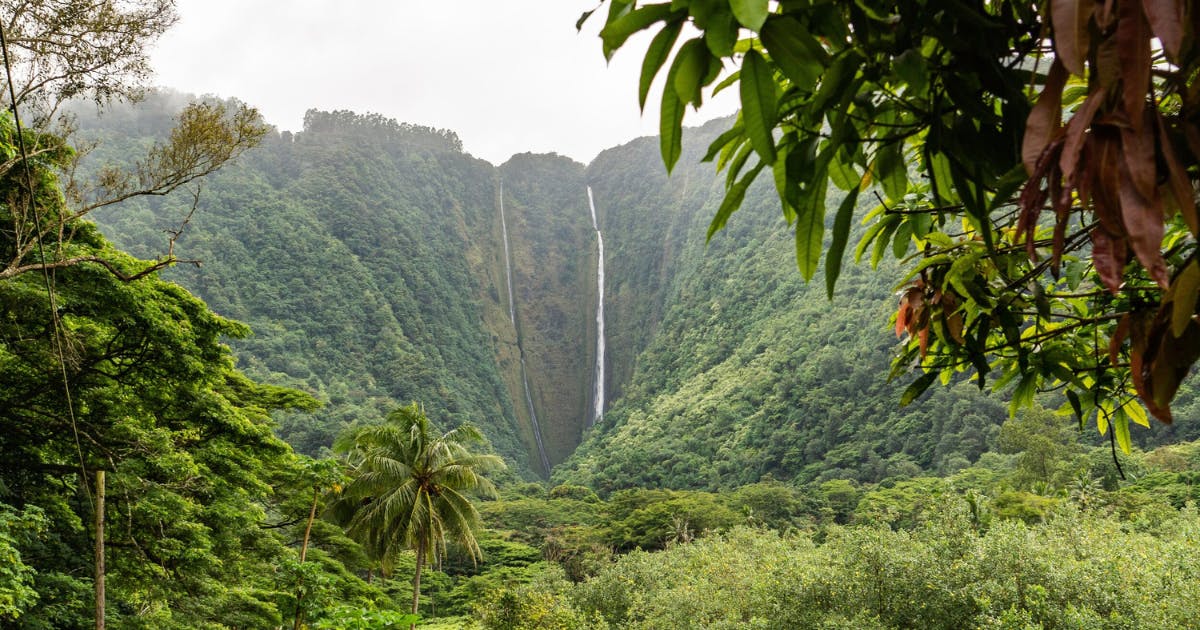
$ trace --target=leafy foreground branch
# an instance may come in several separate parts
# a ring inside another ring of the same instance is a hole
[[[678,0],[665,4],[610,0],[601,35],[605,55],[613,55],[635,31],[658,30],[645,56],[638,94],[644,108],[651,83],[666,69],[661,108],[661,149],[668,170],[679,160],[685,106],[701,106],[707,90],[738,89],[742,108],[734,124],[712,144],[706,157],[726,172],[727,196],[711,222],[709,237],[726,225],[756,178],[770,173],[787,223],[795,230],[798,270],[810,280],[823,262],[828,293],[832,298],[861,194],[876,190],[882,202],[859,219],[869,225],[854,254],[877,264],[888,252],[908,263],[895,324],[906,343],[892,374],[922,371],[902,400],[908,404],[935,380],[950,382],[958,372],[973,372],[981,388],[995,372],[994,387],[1013,386],[1013,408],[1029,404],[1037,391],[1067,390],[1065,411],[1095,424],[1128,451],[1130,422],[1148,426],[1148,414],[1171,423],[1171,401],[1200,354],[1200,270],[1195,182],[1200,170],[1200,140],[1195,83],[1200,59],[1191,21],[1199,12],[1191,0],[1024,2],[993,1],[967,7],[938,0],[857,3]],[[826,220],[829,200],[837,205],[832,221]]]

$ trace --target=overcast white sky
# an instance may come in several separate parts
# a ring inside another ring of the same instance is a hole
[[[603,17],[598,14],[579,34],[574,25],[581,12],[595,7],[597,0],[178,0],[180,22],[157,43],[152,59],[157,72],[156,83],[185,92],[235,97],[259,108],[268,122],[284,130],[299,130],[306,109],[344,109],[381,114],[401,121],[457,131],[467,151],[498,165],[520,151],[556,152],[586,163],[600,151],[639,136],[657,134],[657,97],[652,94],[645,117],[638,110],[636,94],[641,55],[650,38],[645,33],[606,65],[597,35]],[[737,99],[731,94],[707,104],[699,114],[689,111],[685,124],[693,125],[733,111]]]

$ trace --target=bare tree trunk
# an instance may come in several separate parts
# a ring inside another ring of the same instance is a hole
[[[303,539],[299,560],[302,565],[305,562],[307,549],[309,543],[311,531],[318,505],[319,495],[318,489],[314,487],[314,496]],[[296,611],[294,621],[294,630],[300,630],[302,619],[303,581],[298,587],[296,602]]]
[[[96,470],[95,519],[95,630],[104,630],[105,626],[105,561],[104,538],[105,502],[105,472],[101,470]]]
[[[309,543],[311,531],[318,505],[319,495],[319,491],[314,487],[314,496],[303,539],[300,557],[300,563],[305,562],[307,548]]]
[[[424,562],[424,549],[423,545],[419,545],[416,551],[416,568],[414,573],[413,584],[412,612],[415,616],[418,612],[419,596],[421,575]],[[415,624],[410,626],[410,630],[415,629]]]

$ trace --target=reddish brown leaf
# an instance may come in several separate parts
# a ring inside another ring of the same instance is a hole
[[[1093,0],[1052,0],[1050,9],[1055,48],[1066,69],[1076,75],[1083,76],[1085,71],[1084,65],[1090,44],[1088,25],[1094,6]]]
[[[1149,88],[1151,62],[1150,29],[1139,2],[1126,1],[1118,3],[1118,20],[1116,37],[1122,82],[1122,99],[1129,122],[1136,130],[1140,130],[1143,124],[1143,113]]]
[[[1155,417],[1167,423],[1172,422],[1169,405],[1183,380],[1187,377],[1191,367],[1200,357],[1200,325],[1190,319],[1181,337],[1170,335],[1171,321],[1171,305],[1165,301],[1155,316],[1147,335],[1146,346],[1141,372],[1145,390],[1152,398],[1147,405]]]
[[[1136,190],[1143,197],[1149,199],[1154,196],[1157,182],[1155,140],[1152,122],[1136,128],[1130,127],[1121,127],[1120,132],[1125,167]]]
[[[1028,174],[1033,175],[1039,158],[1061,126],[1061,101],[1062,93],[1068,74],[1061,62],[1056,58],[1049,71],[1046,82],[1036,103],[1031,110],[1026,122],[1026,128],[1022,145],[1022,159]]]
[[[1040,179],[1036,180],[1031,178],[1026,183],[1018,200],[1020,211],[1017,227],[1018,238],[1024,236],[1028,255],[1031,260],[1036,260],[1035,234],[1038,218],[1048,196],[1048,190],[1040,186]],[[1052,171],[1051,177],[1055,178],[1059,177],[1057,171]]]
[[[1114,295],[1118,293],[1122,280],[1125,258],[1120,252],[1121,248],[1119,244],[1123,244],[1124,240],[1116,241],[1100,226],[1096,226],[1091,232],[1093,264],[1104,285]]]
[[[1148,199],[1139,194],[1131,180],[1131,175],[1122,162],[1119,189],[1122,219],[1127,233],[1130,246],[1151,277],[1165,290],[1169,284],[1167,269],[1161,251],[1162,240],[1165,233],[1163,218],[1162,202],[1156,191],[1154,195]]]
[[[1149,23],[1155,36],[1159,38],[1168,57],[1173,61],[1178,62],[1184,34],[1184,3],[1180,0],[1143,0],[1142,5]]]
[[[895,331],[897,338],[901,337],[907,326],[911,310],[908,303],[908,293],[906,292],[901,298],[897,313]]]
[[[1087,144],[1087,158],[1090,165],[1091,196],[1096,217],[1108,235],[1123,242],[1125,233],[1121,212],[1119,189],[1120,185],[1120,171],[1123,161],[1120,151],[1119,134],[1110,127],[1099,127],[1089,136]]]
[[[1109,354],[1110,364],[1115,367],[1119,365],[1120,349],[1129,333],[1131,320],[1131,314],[1127,313],[1121,317],[1110,340],[1109,347]]]
[[[1120,51],[1115,37],[1107,37],[1099,42],[1096,48],[1093,74],[1100,88],[1111,89],[1116,85],[1121,76]]]
[[[1115,19],[1115,14],[1113,10],[1115,4],[1114,0],[1104,0],[1094,9],[1095,21],[1099,31],[1104,32],[1108,32],[1112,25]]]
[[[1063,177],[1069,181],[1073,178],[1086,135],[1086,131],[1090,126],[1098,109],[1103,102],[1106,94],[1104,89],[1100,88],[1090,94],[1085,101],[1073,115],[1066,128],[1065,142],[1059,160],[1059,165]]]
[[[1185,222],[1194,236],[1200,236],[1200,221],[1198,217],[1193,190],[1185,168],[1181,163],[1175,148],[1168,135],[1165,123],[1160,113],[1156,112],[1159,143],[1159,150],[1167,167],[1169,188],[1174,205],[1182,216]]]
[[[1076,168],[1076,177],[1074,182],[1071,182],[1072,187],[1076,190],[1080,205],[1085,208],[1090,206],[1091,197],[1092,183],[1095,177],[1096,169],[1096,160],[1093,159],[1090,149],[1086,145],[1091,143],[1085,143],[1085,147],[1082,153],[1080,161]]]
[[[918,289],[910,289],[910,296],[911,313],[907,323],[907,329],[910,336],[916,335],[918,331],[926,329],[928,325],[928,313],[926,312],[924,294]]]
[[[1130,376],[1136,392],[1154,417],[1167,424],[1172,422],[1169,407],[1164,409],[1156,403],[1149,386],[1150,368],[1153,364],[1153,358],[1147,355],[1157,350],[1157,345],[1150,342],[1150,334],[1152,326],[1153,313],[1145,311],[1129,313],[1130,323]]]
[[[1057,167],[1059,154],[1063,145],[1063,139],[1060,137],[1055,139],[1044,149],[1039,157],[1032,176],[1027,180],[1018,199],[1019,215],[1017,225],[1018,236],[1024,236],[1029,257],[1035,259],[1034,235],[1038,219],[1050,191],[1042,186],[1042,179],[1053,185],[1061,181],[1062,176]]]

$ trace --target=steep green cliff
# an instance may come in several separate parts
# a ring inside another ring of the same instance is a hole
[[[827,300],[821,282],[806,286],[795,269],[791,229],[782,221],[769,183],[750,189],[743,209],[706,245],[705,234],[723,194],[723,180],[699,159],[722,123],[689,131],[675,174],[664,174],[655,138],[644,138],[604,152],[586,167],[561,156],[522,154],[497,167],[464,154],[454,134],[346,112],[311,112],[303,132],[277,134],[205,185],[198,208],[179,243],[179,255],[205,261],[201,268],[181,264],[169,273],[224,315],[250,323],[255,336],[231,342],[247,371],[258,378],[303,388],[327,403],[317,413],[281,416],[280,434],[304,451],[319,452],[350,422],[376,420],[391,406],[418,399],[443,423],[473,421],[525,476],[546,475],[543,459],[556,467],[555,478],[609,490],[637,485],[716,489],[771,478],[876,481],[924,470],[952,471],[965,466],[994,444],[1004,405],[964,384],[928,393],[920,405],[897,406],[903,384],[884,381],[896,340],[884,323],[895,302],[886,274],[847,264],[834,301]],[[190,196],[177,195],[98,217],[118,243],[145,257],[163,251],[163,229],[177,227],[190,208]],[[166,128],[171,95],[156,95],[148,103],[84,125],[84,132],[109,136],[107,159],[121,159],[120,141],[145,143]],[[606,247],[606,414],[590,431],[596,352],[597,241],[587,206],[590,185]]]

